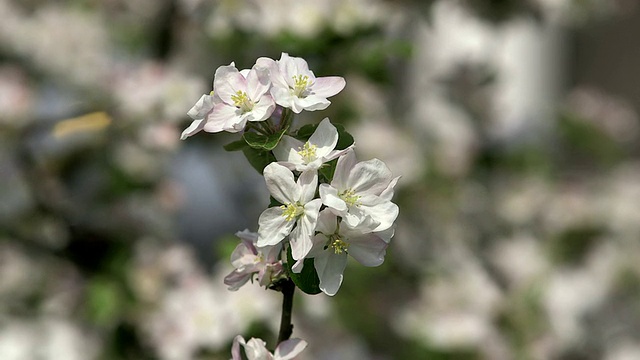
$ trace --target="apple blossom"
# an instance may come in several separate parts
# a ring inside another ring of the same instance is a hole
[[[346,84],[344,78],[337,76],[320,77],[316,78],[313,72],[309,70],[307,62],[303,59],[298,57],[291,57],[286,53],[282,53],[280,60],[275,60],[263,57],[258,59],[256,63],[257,67],[269,68],[272,85],[271,93],[276,103],[286,108],[290,108],[294,113],[299,113],[303,110],[310,111],[321,110],[325,109],[330,105],[330,101],[326,98],[333,96],[342,91]]]
[[[264,168],[263,173],[267,187],[273,197],[283,205],[269,208],[260,215],[257,246],[275,245],[280,243],[288,234],[293,258],[297,260],[303,258],[311,248],[313,232],[315,228],[321,203],[321,199],[314,199],[317,186],[317,172],[313,171],[302,172],[296,183],[293,173],[285,167],[277,163],[271,163]]]
[[[292,359],[303,351],[307,347],[307,342],[301,339],[291,339],[281,342],[276,348],[272,355],[266,348],[266,344],[262,339],[252,338],[248,341],[245,341],[243,337],[239,335],[234,338],[232,348],[232,360],[242,360],[240,345],[244,347],[246,358],[249,360],[288,360]]]
[[[378,225],[369,215],[355,227],[351,227],[347,224],[338,220],[337,216],[327,208],[319,213],[316,231],[313,241],[313,247],[307,257],[314,258],[314,265],[320,281],[320,289],[326,294],[332,296],[336,294],[343,280],[343,272],[347,263],[347,255],[350,255],[363,265],[371,267],[378,266],[383,263],[387,246],[393,234],[393,228],[380,232],[373,232]]]
[[[203,94],[193,107],[186,114],[194,120],[191,125],[182,132],[181,137],[181,141],[201,131],[206,125],[215,105],[221,102],[220,98],[214,94],[214,90],[209,94]]]
[[[391,202],[393,191],[399,177],[393,177],[390,170],[381,160],[374,159],[357,163],[355,152],[351,149],[338,159],[333,179],[330,184],[320,184],[319,191],[323,203],[337,215],[341,216],[346,223],[354,228],[369,215],[378,224],[374,231],[381,231],[390,228],[397,217],[399,212],[398,206]]]
[[[307,142],[303,142],[290,136],[284,135],[278,145],[273,151],[278,163],[292,170],[301,171],[312,170],[316,170],[321,167],[323,163],[333,160],[346,152],[349,148],[342,150],[334,150],[339,138],[337,129],[331,124],[328,118],[324,118],[320,123]]]
[[[229,290],[236,291],[250,279],[254,274],[258,273],[258,281],[261,286],[268,287],[273,281],[273,279],[283,274],[283,268],[282,261],[278,259],[281,249],[280,244],[273,246],[257,247],[255,244],[258,238],[258,234],[247,230],[235,233],[242,241],[235,249],[231,256],[231,263],[236,269],[224,278],[224,283],[229,286]]]
[[[210,132],[216,132],[224,130],[230,132],[237,132],[243,130],[247,121],[263,121],[270,117],[275,108],[275,103],[268,93],[270,86],[268,71],[262,68],[254,68],[247,70],[238,71],[233,63],[227,66],[220,67],[216,72],[214,80],[214,91],[222,101],[214,106],[210,128]],[[204,130],[208,130],[206,124]]]

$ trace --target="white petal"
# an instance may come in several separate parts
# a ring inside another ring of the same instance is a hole
[[[372,160],[364,161],[357,164],[353,167],[349,175],[348,181],[346,185],[350,189],[354,190],[357,194],[366,193],[377,195],[381,194],[387,187],[392,178],[391,172],[385,164],[381,160],[373,159]]]
[[[285,87],[280,87],[272,86],[271,90],[271,94],[277,104],[286,108],[292,109],[295,113],[299,113],[303,110],[301,107],[295,106],[295,102],[298,98],[292,94],[288,87],[284,88]]]
[[[268,69],[254,67],[254,68],[250,70],[246,77],[247,81],[247,86],[246,90],[247,94],[252,101],[256,102],[264,95],[268,92],[271,84],[270,83]]]
[[[206,123],[204,119],[200,119],[202,120],[194,120],[181,134],[181,135],[180,139],[183,140],[197,133],[203,129]]]
[[[247,81],[240,73],[236,71],[237,72],[231,72],[227,74],[221,78],[216,77],[214,81],[214,90],[216,95],[224,102],[230,105],[234,105],[234,100],[233,102],[232,96],[236,96],[238,91],[246,92],[247,88]]]
[[[388,243],[379,238],[375,233],[371,233],[358,237],[349,239],[349,246],[348,251],[350,255],[363,265],[371,267],[378,266],[383,263]]]
[[[343,155],[347,153],[347,152],[355,147],[355,142],[348,147],[342,150],[334,150],[325,156],[324,157],[324,161],[330,161]]]
[[[248,280],[252,277],[252,273],[248,273],[233,271],[223,279],[224,284],[228,286],[228,290],[233,291],[237,291],[241,287],[248,282]]]
[[[256,103],[255,103],[253,108],[248,119],[250,121],[261,121],[265,120],[270,117],[275,109],[275,103],[270,96],[264,96]]]
[[[294,338],[284,341],[278,345],[274,353],[274,360],[287,360],[294,359],[294,357],[302,352],[307,346],[307,342],[301,339]]]
[[[187,115],[193,119],[197,120],[202,119],[213,109],[214,105],[213,96],[204,94],[188,112]]]
[[[242,360],[241,354],[240,351],[240,344],[245,345],[246,343],[244,339],[241,335],[239,335],[234,338],[232,348],[232,360]]]
[[[320,123],[314,132],[309,139],[309,143],[313,145],[317,146],[316,153],[317,158],[324,157],[330,153],[335,147],[338,141],[338,132],[336,128],[330,122],[328,118],[324,118]]]
[[[331,182],[332,186],[340,190],[346,190],[349,177],[352,169],[357,162],[357,160],[354,149],[351,149],[343,155],[339,157],[336,166],[333,179]]]
[[[316,191],[317,187],[318,178],[317,171],[313,170],[309,170],[311,171],[306,171],[301,174],[298,179],[297,182],[301,190],[300,199],[301,204],[305,204],[312,200],[315,196]]]
[[[293,103],[291,105],[292,110],[297,113],[299,113],[303,110],[310,111],[323,110],[327,108],[331,103],[331,102],[324,98],[313,95],[310,95],[303,98],[295,97],[292,98]]]
[[[278,145],[273,150],[274,155],[277,160],[289,162],[295,164],[303,164],[304,162],[301,155],[298,152],[298,148],[299,149],[305,144],[299,140],[287,135],[284,135]]]
[[[207,132],[215,133],[216,132],[225,131],[229,129],[229,124],[233,124],[240,121],[236,112],[237,109],[224,103],[218,103],[214,108],[211,113],[207,117],[207,121],[203,128]]]
[[[384,200],[391,201],[394,194],[394,189],[397,183],[400,178],[400,176],[397,177],[393,179],[392,179],[385,190],[383,190],[379,197],[383,199]]]
[[[272,207],[263,211],[259,218],[259,222],[258,239],[256,244],[258,247],[262,247],[270,245],[275,245],[282,241],[282,239],[290,233],[294,223],[293,221],[287,221],[285,217],[282,216],[283,210],[278,207]]]
[[[399,209],[397,205],[389,201],[382,201],[374,206],[361,205],[360,210],[365,214],[371,216],[374,220],[380,222],[379,226],[374,231],[382,231],[387,229],[391,227],[396,219],[399,213]]]
[[[343,273],[347,263],[347,253],[335,254],[334,252],[327,250],[320,255],[314,258],[314,265],[320,281],[320,289],[326,294],[333,297],[337,292],[343,280]]]
[[[319,210],[321,205],[320,199],[316,199],[311,201],[305,205],[304,210],[305,209],[304,215],[300,217],[297,223],[297,227],[291,232],[290,239],[293,259],[298,260],[306,257],[313,245],[312,237],[313,237],[317,222]]]
[[[324,235],[329,235],[334,234],[337,226],[337,216],[328,209],[324,209],[319,213],[316,227],[315,231],[322,233],[321,237],[318,241],[326,242],[326,236]],[[314,240],[314,246],[315,244],[315,238]]]
[[[346,83],[344,78],[337,76],[329,76],[327,77],[322,77],[316,78],[315,82],[311,88],[312,93],[317,96],[327,98],[335,95],[344,89]]]
[[[270,163],[263,171],[267,188],[272,196],[278,201],[283,204],[294,203],[300,199],[301,193],[300,186],[295,183],[293,173],[285,167],[276,163]]]
[[[320,196],[324,205],[341,212],[346,212],[348,209],[347,204],[343,200],[338,197],[338,190],[330,185],[326,184],[320,184],[319,189]]]

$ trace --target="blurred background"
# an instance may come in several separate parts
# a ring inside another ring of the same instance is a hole
[[[310,342],[303,359],[583,359],[640,360],[640,86],[640,7],[635,0],[171,0],[0,0],[0,360],[176,359],[228,359],[233,336],[260,336],[273,346],[280,315],[281,295],[250,284],[230,293],[221,280],[231,269],[228,257],[238,241],[232,234],[243,229],[257,230],[257,218],[269,201],[264,182],[239,152],[227,153],[221,148],[238,135],[201,133],[181,143],[179,134],[190,122],[185,112],[211,87],[215,69],[234,60],[239,69],[251,67],[258,56],[280,57],[281,51],[306,59],[317,76],[343,75],[348,85],[327,110],[302,114],[298,120],[318,122],[325,117],[344,125],[356,138],[359,159],[381,158],[401,178],[395,198],[401,209],[396,232],[383,265],[373,269],[351,263],[336,297],[295,295],[294,335]]]

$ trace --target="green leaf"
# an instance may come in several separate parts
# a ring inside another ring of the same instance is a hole
[[[337,150],[341,150],[345,149],[350,146],[354,143],[354,139],[352,135],[346,131],[346,130],[342,124],[334,124],[334,125],[338,131],[339,139],[337,144],[336,147]]]
[[[223,148],[227,151],[236,151],[241,150],[245,148],[247,143],[244,139],[239,139],[241,140],[234,141],[230,143],[223,146]]]
[[[252,132],[245,132],[243,136],[244,141],[252,148],[256,149],[260,149],[269,151],[273,149],[277,146],[285,132],[288,130],[286,128],[268,136]]]
[[[270,151],[260,150],[249,147],[246,147],[242,150],[249,163],[262,175],[264,168],[269,164],[276,161],[275,157]]]
[[[319,287],[319,278],[316,272],[313,259],[305,259],[303,270],[299,273],[294,273],[291,268],[296,261],[292,258],[291,246],[287,248],[287,266],[289,275],[297,287],[302,291],[308,294],[313,295],[320,293],[321,291]]]
[[[337,159],[335,159],[331,161],[324,164],[320,167],[318,171],[319,173],[319,181],[322,183],[330,183],[333,178],[335,170],[337,163]]]
[[[318,125],[319,124],[307,124],[298,129],[296,133],[296,138],[302,141],[307,141],[309,138],[315,131]]]

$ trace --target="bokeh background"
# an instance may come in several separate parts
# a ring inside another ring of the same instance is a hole
[[[0,360],[153,359],[165,360],[228,359],[234,335],[263,337],[272,347],[280,315],[281,295],[250,284],[231,293],[221,280],[231,270],[228,258],[238,241],[232,234],[244,229],[257,230],[257,218],[269,201],[263,181],[239,153],[227,153],[221,148],[238,135],[202,133],[180,142],[179,133],[191,122],[185,114],[201,94],[210,92],[214,69],[234,61],[239,68],[251,67],[258,56],[280,57],[281,51],[305,58],[316,75],[341,75],[348,83],[326,111],[302,114],[298,122],[317,122],[326,117],[345,126],[356,137],[359,159],[380,158],[401,178],[394,200],[401,206],[395,235],[382,266],[368,269],[351,262],[336,297],[295,295],[294,335],[310,342],[303,359],[580,359],[640,360],[640,71],[640,7],[635,0],[58,0],[0,0]]]

